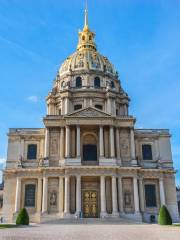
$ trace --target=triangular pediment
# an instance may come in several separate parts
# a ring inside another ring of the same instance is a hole
[[[74,112],[67,115],[67,117],[111,117],[111,115],[104,112],[98,109],[92,107],[89,107],[82,109]]]

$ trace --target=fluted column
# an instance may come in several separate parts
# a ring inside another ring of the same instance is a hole
[[[65,153],[65,157],[68,158],[70,157],[70,127],[68,126],[66,126],[66,140],[65,149],[66,149]]]
[[[121,161],[120,150],[120,138],[119,129],[117,126],[116,131],[116,149],[117,157],[119,165],[121,165]]]
[[[141,212],[144,212],[144,192],[143,181],[142,177],[140,178],[139,179],[139,190],[140,204],[140,208]]]
[[[70,208],[69,200],[70,188],[69,187],[70,177],[69,176],[65,176],[65,190],[64,205],[64,210],[65,216],[67,214],[68,216],[69,212],[69,206]]]
[[[112,206],[113,212],[112,213],[113,215],[117,215],[118,214],[117,199],[117,190],[116,177],[114,176],[112,176]]]
[[[120,175],[118,178],[118,198],[119,202],[118,200],[119,204],[119,209],[120,213],[123,213],[124,209],[123,211],[123,195],[122,182],[122,178]]]
[[[113,158],[115,157],[115,153],[114,142],[114,127],[112,126],[110,126],[110,157]]]
[[[107,213],[106,210],[106,201],[105,186],[105,176],[102,175],[100,178],[100,190],[101,196],[100,194],[101,202],[101,217],[105,217]]]
[[[99,139],[100,153],[100,157],[104,157],[104,143],[103,130],[103,126],[100,126],[99,129]]]
[[[45,146],[44,153],[44,157],[49,157],[49,130],[47,127],[45,130]]]
[[[63,178],[61,175],[59,178],[59,214],[62,215],[63,213],[63,204],[64,200],[63,202],[64,198],[64,189]]]
[[[130,135],[131,149],[131,161],[132,165],[137,165],[137,162],[135,154],[135,145],[134,134],[134,130],[132,127],[130,130]]]
[[[159,186],[160,194],[160,198],[161,206],[164,205],[165,205],[165,198],[164,185],[163,178],[160,178],[159,181]]]
[[[81,211],[81,176],[78,175],[76,178],[76,213],[78,216]]]
[[[48,186],[48,178],[47,177],[43,177],[43,191],[42,206],[42,213],[46,213],[47,211],[47,200]]]
[[[42,178],[38,178],[38,184],[37,189],[38,187],[37,192],[37,212],[41,213],[39,212],[41,212],[42,204]]]
[[[64,127],[61,127],[60,134],[60,159],[63,159],[64,157]]]
[[[75,157],[80,158],[80,145],[81,147],[80,140],[80,126],[77,126],[76,129],[77,130],[76,134],[77,132],[76,137],[76,154],[77,156]]]
[[[15,203],[15,211],[16,213],[19,212],[20,208],[20,204],[21,194],[21,180],[18,176],[17,178],[16,183],[16,188]]]
[[[139,212],[139,202],[138,187],[137,183],[137,179],[136,175],[133,179],[134,194],[134,206],[135,212]]]

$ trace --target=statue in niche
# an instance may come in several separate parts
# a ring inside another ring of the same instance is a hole
[[[57,195],[56,191],[54,191],[50,193],[50,206],[56,206],[57,204]]]
[[[122,155],[128,155],[129,149],[129,143],[128,139],[122,139],[121,142],[121,151]]]
[[[124,194],[124,201],[126,206],[131,206],[131,193],[127,192]]]

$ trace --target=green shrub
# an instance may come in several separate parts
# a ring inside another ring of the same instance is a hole
[[[172,219],[170,214],[168,210],[164,204],[160,209],[158,219],[158,223],[161,225],[172,225]]]
[[[22,208],[24,209],[21,209],[16,219],[16,225],[29,225],[29,216],[27,211],[26,208]]]

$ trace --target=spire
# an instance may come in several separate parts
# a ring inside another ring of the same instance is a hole
[[[88,24],[88,9],[87,2],[86,0],[85,14],[85,19],[84,26],[84,30],[87,29],[89,29]]]
[[[96,45],[94,41],[95,33],[90,30],[88,24],[88,13],[87,0],[86,3],[85,12],[84,27],[82,31],[79,31],[79,39],[78,43],[77,50],[95,50],[96,52]]]

